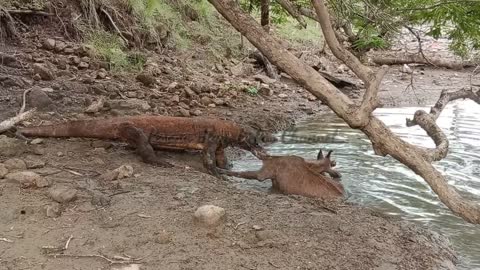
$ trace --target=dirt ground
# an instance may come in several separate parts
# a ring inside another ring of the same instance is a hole
[[[197,153],[160,152],[175,168],[159,168],[142,163],[132,150],[119,143],[80,139],[45,139],[34,145],[27,145],[16,139],[0,136],[0,161],[25,171],[22,161],[8,159],[17,158],[23,160],[30,171],[41,175],[44,186],[23,188],[18,181],[0,179],[0,269],[271,269],[455,269],[456,257],[445,238],[437,234],[348,202],[325,202],[299,197],[236,189],[233,184],[205,174]],[[35,105],[40,111],[27,125],[71,119],[139,114],[196,115],[220,117],[271,131],[283,129],[300,119],[320,114],[328,109],[288,78],[260,85],[254,77],[261,70],[249,62],[232,59],[214,64],[198,55],[178,55],[172,52],[149,55],[146,72],[157,79],[157,83],[147,86],[135,78],[136,74],[115,74],[100,69],[90,57],[80,59],[90,64],[88,68],[80,68],[73,54],[49,49],[42,45],[46,38],[62,40],[53,36],[35,35],[33,29],[21,44],[1,46],[0,53],[14,56],[15,61],[0,65],[0,120],[13,116],[20,108],[24,89],[33,89],[27,96],[27,109]],[[469,85],[470,70],[456,71],[415,67],[412,88],[410,75],[400,72],[400,67],[393,67],[382,84],[381,99],[384,106],[414,106],[431,104],[444,88]],[[219,227],[205,229],[194,221],[193,215],[197,208],[208,203],[226,209],[225,219]],[[351,73],[338,68],[340,64],[318,57],[328,72],[351,79]],[[64,188],[76,193],[76,199],[60,203],[53,201],[51,193]],[[134,169],[124,179],[104,178],[105,173],[125,165]],[[106,103],[98,112],[89,113],[83,111],[100,96],[106,97]],[[52,81],[36,77],[33,66],[36,62],[53,75]],[[244,90],[251,86],[259,87],[263,94],[252,96]],[[346,94],[357,99],[360,91],[346,89]],[[231,150],[230,159],[242,158],[243,153]],[[81,50],[78,44],[67,43],[67,48]]]

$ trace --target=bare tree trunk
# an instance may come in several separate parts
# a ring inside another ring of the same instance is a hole
[[[390,155],[407,166],[420,176],[424,178],[443,203],[455,213],[470,222],[480,224],[480,209],[478,203],[462,198],[455,188],[447,184],[446,178],[434,168],[431,162],[440,158],[448,151],[448,142],[445,136],[435,122],[435,116],[443,107],[441,99],[430,114],[423,111],[417,111],[411,123],[420,125],[433,138],[436,145],[436,149],[426,149],[416,146],[404,141],[396,135],[382,122],[372,114],[378,103],[378,92],[380,83],[387,69],[383,67],[377,74],[365,66],[354,56],[340,45],[335,35],[326,6],[322,0],[312,0],[326,40],[334,55],[350,67],[360,79],[365,82],[367,89],[360,104],[355,103],[326,80],[311,67],[307,65],[285,49],[276,39],[265,33],[252,17],[247,15],[231,0],[209,0],[224,17],[271,61],[331,108],[336,114],[347,122],[350,127],[362,130],[370,138],[375,153],[383,156]],[[455,93],[447,96],[449,101],[461,97],[471,98],[480,104],[480,91],[475,92],[471,89],[460,93]]]
[[[269,32],[270,16],[270,11],[269,13],[270,7],[270,0],[261,0],[261,26],[268,32]]]

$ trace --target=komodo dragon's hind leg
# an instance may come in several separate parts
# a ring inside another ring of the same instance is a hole
[[[149,142],[149,138],[143,131],[128,123],[119,125],[119,136],[123,139],[129,144],[133,147],[135,147],[137,153],[142,159],[145,163],[154,164],[161,167],[173,167],[173,165],[157,157],[154,150],[152,146]]]

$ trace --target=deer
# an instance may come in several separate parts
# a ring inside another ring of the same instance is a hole
[[[260,181],[264,181],[268,179],[272,180],[272,191],[287,195],[291,194],[328,200],[342,198],[346,194],[343,186],[340,182],[341,175],[331,167],[336,166],[336,162],[331,159],[331,151],[324,157],[321,148],[315,160],[307,160],[301,157],[292,155],[286,156],[265,156],[261,158],[262,162],[262,167],[256,171],[248,171],[236,172],[223,169],[219,169],[219,173],[231,176],[248,179],[254,179]],[[325,175],[326,172],[330,177]]]

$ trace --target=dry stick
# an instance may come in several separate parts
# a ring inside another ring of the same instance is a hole
[[[419,46],[418,51],[426,62],[431,65],[435,67],[438,67],[428,59],[425,55],[423,51],[422,45],[422,41],[420,35],[416,32],[410,26],[406,25],[403,26],[410,32],[410,33],[414,35],[417,40]]]
[[[23,10],[6,10],[8,13],[13,14],[21,14],[32,15],[49,16],[53,16],[54,14],[49,13],[41,11],[31,10],[25,10],[21,9]]]
[[[107,261],[112,265],[113,264],[129,264],[137,262],[141,260],[142,259],[127,258],[119,257],[115,257],[118,259],[111,259],[105,256],[97,254],[78,255],[70,254],[64,254],[58,253],[60,254],[51,254],[47,255],[55,258],[60,257],[80,258],[99,258],[103,259]]]
[[[118,28],[110,14],[102,7],[100,10],[107,16],[110,22],[114,28],[120,36],[124,41],[127,46],[129,44],[128,40],[124,37],[119,28]]]

